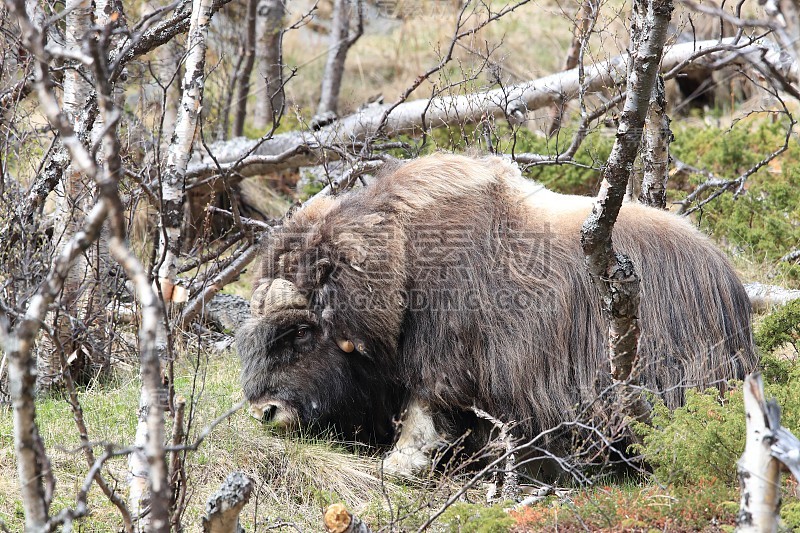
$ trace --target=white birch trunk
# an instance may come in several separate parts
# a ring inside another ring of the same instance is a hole
[[[257,61],[256,100],[254,112],[254,127],[263,129],[271,126],[280,114],[284,105],[284,92],[283,87],[281,43],[284,17],[286,11],[285,0],[261,0],[258,7],[257,16],[257,37],[256,49]]]
[[[162,184],[162,218],[164,224],[160,231],[159,256],[162,262],[158,270],[158,276],[163,298],[168,307],[175,298],[175,280],[177,272],[177,261],[180,250],[184,199],[183,182],[198,124],[204,87],[206,40],[214,0],[194,0],[187,44],[188,53],[185,64],[182,98],[167,156],[166,167]],[[157,445],[163,451],[163,419],[158,422],[162,410],[152,408],[152,402],[166,402],[154,392],[160,390],[160,372],[142,365],[142,386],[135,443],[143,452],[131,454],[129,461],[129,505],[131,512],[138,515],[149,506],[170,504],[161,500],[166,493],[168,499],[169,487],[153,486],[161,480],[161,475],[150,470]],[[155,354],[162,353],[166,348],[167,334],[161,321],[153,325],[157,338],[152,341],[156,344]],[[139,524],[139,530],[148,532],[163,527],[168,528],[169,524],[156,524],[149,522],[154,513],[149,513]],[[147,495],[148,471],[151,496]]]
[[[642,162],[644,169],[639,201],[644,204],[666,210],[666,186],[669,174],[669,146],[672,139],[672,133],[670,129],[670,120],[666,112],[666,96],[663,77],[659,75],[650,100],[650,104],[645,125],[642,154]]]
[[[53,242],[57,243],[54,253],[58,255],[62,252],[70,237],[77,231],[80,221],[88,209],[90,187],[86,186],[85,177],[78,166],[71,162],[67,167],[55,191],[57,200],[54,216],[54,237]],[[67,312],[61,313],[55,327],[55,333],[69,360],[72,343],[71,323],[68,314],[73,314],[81,318],[80,308],[79,296],[83,285],[91,273],[91,267],[82,255],[77,258],[65,281],[62,301]],[[80,67],[65,69],[63,80],[62,110],[78,131],[85,122],[83,112],[91,88],[79,71]],[[65,7],[65,47],[67,51],[80,52],[82,39],[92,24],[92,5],[90,0],[69,0]],[[37,385],[42,388],[49,388],[60,382],[62,369],[56,346],[45,336],[37,349]],[[45,320],[49,323],[54,323],[55,314],[50,312]]]
[[[172,301],[173,288],[176,276],[177,260],[181,242],[181,225],[183,218],[184,192],[183,188],[185,175],[199,121],[204,86],[206,41],[213,0],[194,0],[192,16],[187,44],[188,55],[185,64],[185,73],[182,84],[182,96],[174,131],[167,155],[166,167],[162,187],[162,206],[164,225],[159,244],[159,257],[163,259],[158,272],[159,279],[165,301]]]
[[[746,443],[744,452],[737,463],[737,470],[741,488],[740,510],[737,519],[737,531],[743,533],[771,533],[777,530],[781,502],[780,483],[780,462],[772,456],[771,447],[775,440],[775,435],[771,427],[763,392],[763,384],[760,374],[754,374],[747,377],[744,386],[744,404],[746,420]]]

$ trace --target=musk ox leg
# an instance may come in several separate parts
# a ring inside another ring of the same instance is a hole
[[[417,400],[412,400],[407,407],[401,425],[400,434],[395,445],[383,461],[382,469],[386,473],[399,476],[412,476],[420,473],[430,468],[433,453],[445,444],[446,440],[436,430],[433,418],[428,407],[423,403]]]

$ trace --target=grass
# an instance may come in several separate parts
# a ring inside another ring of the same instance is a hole
[[[214,492],[230,471],[243,471],[255,481],[256,490],[243,522],[250,531],[256,521],[289,520],[307,528],[319,527],[322,507],[335,500],[347,501],[358,513],[368,509],[379,510],[384,490],[391,494],[402,494],[403,487],[389,483],[384,487],[377,475],[377,459],[371,455],[351,453],[335,443],[272,435],[242,410],[216,428],[195,453],[189,453],[187,469],[190,492],[185,521],[192,531],[199,522],[207,497]],[[203,427],[242,399],[238,382],[238,363],[233,353],[198,352],[186,354],[177,366],[175,392],[193,400],[192,441]],[[63,399],[52,397],[37,400],[37,414],[40,430],[51,459],[58,485],[53,510],[68,506],[87,472],[87,466],[77,447],[78,437],[68,404]],[[91,441],[123,444],[133,442],[140,381],[134,376],[122,376],[113,383],[80,392]],[[22,530],[22,518],[15,468],[10,410],[4,407],[0,414],[0,519],[13,531]],[[92,515],[82,522],[87,531],[117,531],[121,523],[114,509],[94,487],[89,498]],[[108,462],[105,475],[116,480],[121,491],[125,488],[126,460],[119,459]],[[196,365],[200,379],[194,379]]]

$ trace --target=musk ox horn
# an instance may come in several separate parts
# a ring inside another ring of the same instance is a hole
[[[349,340],[345,339],[341,339],[343,340],[338,340],[337,343],[341,350],[347,353],[350,353],[354,351],[355,347],[353,342]]]
[[[299,292],[295,284],[290,281],[280,278],[276,278],[268,286],[265,282],[254,291],[251,301],[251,314],[254,316],[264,316],[278,311],[292,309],[305,309],[308,305],[307,299]]]

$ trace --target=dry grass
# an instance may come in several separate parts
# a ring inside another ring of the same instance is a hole
[[[422,488],[379,478],[379,454],[368,448],[347,449],[341,444],[295,436],[277,436],[253,419],[243,410],[218,425],[196,452],[189,453],[187,467],[189,494],[184,523],[189,531],[197,531],[206,501],[232,470],[244,472],[254,480],[256,489],[243,515],[243,524],[249,532],[280,522],[291,522],[305,530],[319,530],[323,507],[336,501],[346,502],[349,508],[376,523],[390,523],[389,500],[395,512],[412,513],[404,519],[408,525],[418,522],[423,515],[415,512],[425,506],[437,487]],[[242,398],[238,382],[239,362],[233,352],[216,353],[195,348],[184,353],[177,367],[176,393],[195,399],[191,438]],[[74,504],[73,499],[88,470],[84,458],[77,448],[78,437],[67,402],[55,397],[37,400],[39,426],[58,482],[53,511]],[[116,381],[82,391],[80,397],[92,442],[112,442],[122,447],[133,442],[139,381],[135,376],[120,375]],[[23,523],[13,448],[11,411],[4,406],[0,412],[0,518],[11,531],[21,531]],[[121,522],[114,508],[94,486],[88,499],[92,515],[81,522],[82,531],[112,532],[120,529]],[[118,459],[108,462],[104,474],[124,494],[127,460]],[[196,342],[189,340],[183,350]]]

